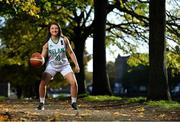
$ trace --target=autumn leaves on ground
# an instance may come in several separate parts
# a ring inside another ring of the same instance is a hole
[[[36,107],[38,103],[38,100],[2,100],[0,103],[0,121],[8,120],[9,121],[62,121],[66,120],[71,121],[101,121],[106,120],[113,121],[111,120],[128,121],[144,121],[148,120],[153,121],[157,120],[170,121],[180,121],[180,103],[171,103],[171,106],[174,105],[174,107],[168,107],[169,104],[164,104],[165,106],[164,107],[160,106],[153,106],[146,102],[144,98],[126,98],[108,99],[104,99],[97,97],[93,97],[93,101],[89,96],[86,100],[86,98],[79,98],[78,102],[79,104],[79,110],[72,110],[69,99],[48,99],[45,106],[45,110],[43,111],[36,110]]]

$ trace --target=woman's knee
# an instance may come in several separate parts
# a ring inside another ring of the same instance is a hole
[[[77,87],[77,83],[76,80],[72,80],[71,82],[70,80],[70,85],[73,87]]]
[[[44,81],[46,83],[50,81],[52,77],[49,73],[44,72],[42,75],[41,81]]]

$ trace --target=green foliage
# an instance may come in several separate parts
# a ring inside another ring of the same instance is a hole
[[[0,5],[3,4],[3,7],[7,9],[3,9],[6,10],[7,14],[11,13],[11,17],[13,12],[14,16],[15,15],[19,13],[25,13],[31,16],[38,17],[37,14],[40,10],[41,9],[37,7],[36,4],[35,0],[26,1],[16,0],[2,0],[4,1],[0,1]]]
[[[140,54],[136,53],[138,54],[131,55],[127,62],[127,64],[131,67],[136,67],[140,65],[146,66],[150,65],[149,64],[148,54]]]
[[[31,24],[29,19],[25,21],[26,20],[21,20],[21,18],[11,18],[13,19],[8,19],[6,22],[6,26],[2,28],[2,30],[0,33],[2,41],[6,46],[2,49],[4,58],[3,59],[4,61],[0,63],[3,64],[8,64],[12,65],[15,64],[28,66],[29,64],[29,59],[32,53],[41,51],[42,46],[44,42],[45,42],[43,38],[40,38],[41,34],[44,35],[44,33],[40,28],[40,31],[36,30],[39,28],[36,28]],[[38,36],[35,35],[38,33],[41,32]],[[12,31],[9,31],[10,30]]]
[[[168,52],[167,53],[167,65],[168,69],[171,69],[172,73],[173,77],[174,75],[175,74],[180,73],[180,55],[178,53],[174,53],[170,51]]]

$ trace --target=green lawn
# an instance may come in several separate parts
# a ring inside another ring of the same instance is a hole
[[[171,101],[159,100],[161,101],[146,101],[146,97],[134,97],[130,98],[124,97],[110,96],[104,95],[106,96],[101,95],[97,96],[93,96],[89,95],[89,96],[83,98],[84,100],[92,102],[96,102],[111,101],[125,101],[127,103],[143,103],[149,106],[157,106],[163,108],[168,108],[166,109],[173,108],[180,108],[180,104],[179,102]]]

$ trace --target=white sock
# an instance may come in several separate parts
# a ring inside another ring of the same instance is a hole
[[[40,103],[44,103],[43,104],[45,103],[45,98],[40,97]]]
[[[71,97],[71,103],[73,103],[77,101],[77,98],[75,97]]]

